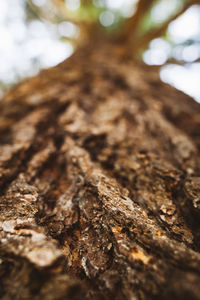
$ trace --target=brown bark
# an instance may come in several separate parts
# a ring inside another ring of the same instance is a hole
[[[1,194],[0,203],[1,207],[0,232],[1,239],[0,290],[1,299],[181,299],[200,299],[200,230],[199,226],[200,208],[200,161],[199,157],[200,137],[200,107],[192,99],[171,87],[160,82],[159,77],[155,70],[127,61],[120,60],[115,53],[116,46],[97,45],[82,49],[67,61],[54,68],[42,72],[36,77],[25,81],[12,90],[1,102],[0,142]]]

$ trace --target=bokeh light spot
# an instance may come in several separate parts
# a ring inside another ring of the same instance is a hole
[[[77,26],[70,22],[64,21],[65,22],[61,22],[58,26],[58,30],[60,35],[65,37],[72,38],[77,38],[79,33],[79,30]]]
[[[80,6],[80,0],[65,0],[66,7],[70,10],[72,11],[77,10]]]
[[[105,11],[101,13],[99,19],[101,24],[105,27],[111,26],[114,22],[114,14],[110,11]]]

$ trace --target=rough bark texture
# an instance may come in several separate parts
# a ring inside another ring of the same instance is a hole
[[[113,46],[98,46],[82,49],[67,61],[52,69],[41,72],[39,76],[25,81],[12,90],[1,102],[0,141],[1,196],[0,201],[0,235],[1,239],[0,290],[0,299],[71,299],[200,299],[200,161],[199,157],[200,137],[200,106],[187,96],[171,87],[160,82],[158,75],[155,71],[147,67],[120,60]]]

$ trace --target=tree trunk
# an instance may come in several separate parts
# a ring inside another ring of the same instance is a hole
[[[49,299],[176,299],[200,299],[200,160],[199,156],[200,140],[200,106],[189,97],[169,86],[160,82],[158,74],[154,69],[123,59],[117,46],[97,43],[95,45],[81,49],[67,61],[54,68],[43,71],[35,78],[28,79],[9,92],[1,102],[0,142],[1,194],[0,203],[1,207],[0,232],[1,239],[0,290],[0,299]]]

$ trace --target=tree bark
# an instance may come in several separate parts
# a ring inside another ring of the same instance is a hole
[[[199,156],[200,140],[200,106],[189,97],[160,81],[157,71],[144,65],[135,64],[119,55],[118,47],[110,44],[95,44],[80,50],[68,60],[54,68],[43,71],[35,78],[28,79],[17,86],[5,96],[1,103],[0,142],[1,195],[0,202],[0,234],[1,238],[0,291],[1,299],[138,299],[200,299],[200,162]]]

